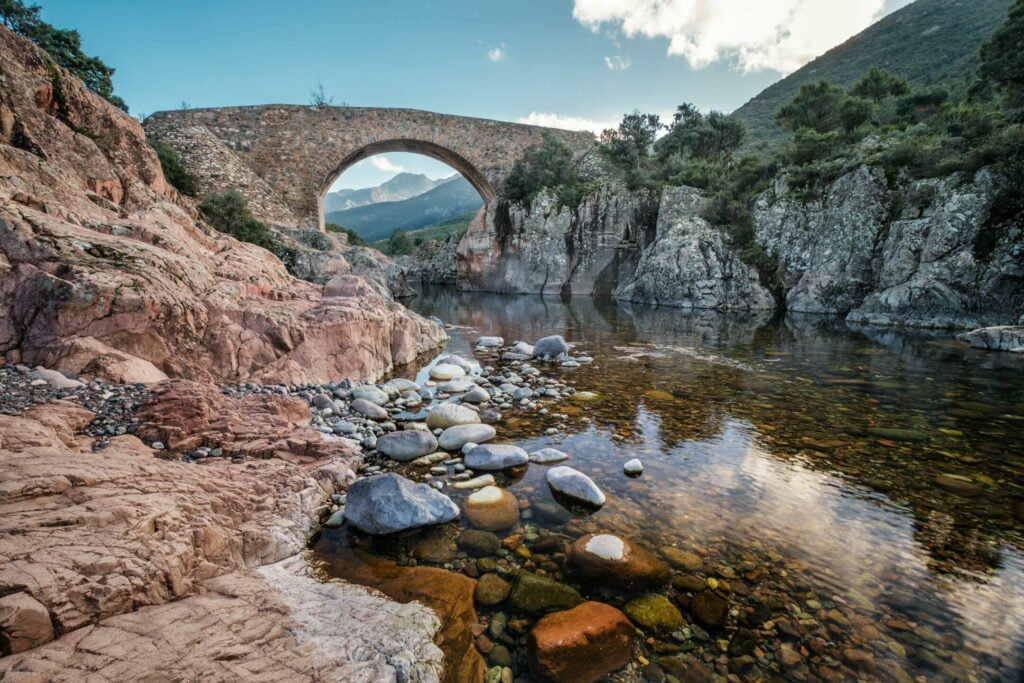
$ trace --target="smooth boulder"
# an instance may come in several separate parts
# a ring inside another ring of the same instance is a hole
[[[569,610],[552,613],[540,619],[529,634],[527,641],[527,658],[530,670],[536,679],[556,683],[589,683],[600,680],[607,674],[622,668],[630,661],[634,631],[634,627],[621,611],[603,603],[587,601]]]
[[[450,498],[426,484],[414,483],[394,473],[387,473],[357,480],[348,490],[345,507],[345,516],[350,524],[369,534],[383,535],[420,527],[452,521],[459,516],[459,508]]]
[[[579,538],[569,548],[569,563],[576,574],[588,581],[629,589],[653,588],[668,583],[672,573],[669,566],[644,548],[627,539],[611,534],[589,534]]]
[[[373,385],[362,385],[354,388],[351,392],[352,399],[362,399],[368,401],[377,405],[382,406],[388,402],[389,397],[387,392]]]
[[[429,369],[429,375],[432,379],[439,380],[451,380],[465,375],[466,371],[462,368],[456,365],[448,363],[440,363]]]
[[[515,576],[509,599],[512,605],[517,611],[529,615],[538,616],[554,612],[571,609],[584,601],[578,592],[570,586],[555,581],[551,579],[524,571],[519,571]]]
[[[406,429],[406,430],[387,433],[378,438],[375,449],[392,459],[401,462],[407,462],[436,451],[438,447],[438,440],[428,431],[417,429]]]
[[[568,466],[557,466],[547,471],[547,482],[552,490],[574,500],[597,507],[603,506],[606,501],[605,495],[595,483],[586,475]]]
[[[464,379],[457,379],[441,382],[436,386],[436,390],[441,393],[451,394],[462,393],[466,392],[477,386],[475,383]]]
[[[490,484],[467,497],[464,506],[465,515],[473,526],[480,529],[490,531],[509,528],[516,525],[519,520],[519,507],[517,498],[511,492]]]
[[[560,335],[552,335],[538,340],[533,346],[533,351],[532,356],[536,358],[545,357],[556,358],[569,352],[569,348],[564,338]]]
[[[352,410],[368,418],[375,420],[381,420],[386,419],[389,415],[387,411],[380,406],[365,399],[357,398],[351,402],[350,406]]]
[[[476,341],[476,345],[480,347],[491,348],[500,347],[504,345],[504,339],[499,336],[479,336]]]
[[[459,425],[480,423],[479,414],[470,408],[454,403],[445,403],[431,408],[427,415],[426,424],[432,429],[439,428],[444,429]]]
[[[539,464],[549,464],[563,461],[569,458],[568,454],[560,450],[551,447],[538,450],[529,454],[529,458],[531,462]]]
[[[464,424],[451,427],[444,430],[438,439],[439,446],[443,449],[451,451],[459,451],[466,443],[474,443],[478,444],[486,442],[496,437],[496,429],[490,425],[480,424]]]
[[[464,458],[465,465],[473,470],[494,471],[523,465],[529,462],[529,455],[520,447],[508,444],[481,444],[469,451]]]

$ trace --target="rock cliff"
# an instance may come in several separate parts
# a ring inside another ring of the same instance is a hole
[[[193,205],[168,185],[138,123],[86,89],[79,80],[60,70],[35,46],[0,27],[0,311],[0,349],[9,361],[32,363],[124,381],[151,381],[171,376],[230,381],[305,382],[351,377],[373,378],[437,345],[445,337],[442,329],[383,296],[327,296],[323,287],[290,277],[281,261],[263,250],[206,229]]]
[[[760,284],[756,269],[742,262],[725,233],[699,216],[703,200],[698,190],[687,187],[668,187],[662,193],[655,238],[642,252],[634,272],[614,293],[621,300],[691,309],[707,309],[737,311],[771,310],[776,306],[771,293]]]
[[[756,202],[754,214],[756,240],[777,260],[788,311],[846,315],[848,321],[873,324],[952,328],[1015,323],[1024,309],[1024,227],[1018,224],[993,229],[988,220],[999,181],[986,169],[969,178],[960,174],[944,178],[889,182],[881,169],[863,166],[834,181],[822,193],[809,199],[794,199],[783,179]]]
[[[585,197],[578,207],[561,206],[552,194],[541,191],[528,207],[499,201],[493,202],[472,222],[457,251],[458,284],[462,289],[517,293],[563,294],[567,295],[607,293],[614,289],[623,255],[641,249],[653,236],[658,200],[645,192],[629,192],[614,183],[605,183],[595,192]]]

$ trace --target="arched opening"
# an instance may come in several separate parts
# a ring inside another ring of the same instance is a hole
[[[379,150],[391,148],[387,144],[363,149],[347,158],[329,186],[322,191],[318,201],[325,230],[345,233],[351,244],[372,246],[392,256],[406,255],[422,244],[464,234],[472,220],[485,204],[486,198],[480,188],[490,192],[490,185],[477,173],[479,185],[469,177],[476,171],[462,161],[460,167],[450,163],[454,156],[407,151],[408,145],[395,152]]]

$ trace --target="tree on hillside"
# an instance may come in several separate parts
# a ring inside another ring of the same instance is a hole
[[[664,158],[672,154],[680,154],[688,158],[706,159],[717,157],[727,158],[742,144],[745,134],[745,128],[741,122],[717,111],[712,111],[705,115],[689,102],[678,106],[668,133],[655,144],[659,157]]]
[[[578,175],[571,148],[550,131],[543,131],[541,145],[528,149],[522,158],[516,161],[505,183],[504,192],[505,197],[512,201],[523,204],[529,203],[538,192],[544,188],[553,189],[565,205],[570,203],[578,185]]]
[[[406,255],[412,252],[413,248],[412,240],[400,229],[396,229],[393,233],[388,243],[388,251],[389,255],[396,256]]]
[[[980,55],[981,63],[978,74],[981,84],[990,85],[1004,96],[1007,106],[1011,108],[1024,108],[1024,0],[1016,0],[1009,10],[1007,19],[981,48]]]
[[[785,129],[793,132],[804,129],[811,130],[820,133],[827,133],[835,130],[841,125],[841,105],[846,94],[844,90],[825,81],[820,81],[816,83],[803,85],[796,96],[778,110],[775,116],[776,122]]]
[[[851,95],[871,100],[876,103],[880,102],[887,97],[904,95],[910,92],[909,84],[904,80],[876,66],[872,68],[859,79],[850,90]]]
[[[607,129],[601,134],[599,148],[606,159],[623,173],[626,186],[632,190],[653,186],[655,173],[651,157],[651,152],[658,133],[664,127],[657,114],[643,114],[637,110],[630,114],[625,115],[616,129]]]
[[[86,55],[81,48],[81,39],[77,30],[63,30],[57,29],[40,18],[40,7],[36,5],[25,5],[22,0],[0,0],[0,20],[10,30],[31,40],[48,53],[58,65],[66,69],[81,79],[88,88],[124,111],[129,111],[126,103],[119,97],[113,94],[112,77],[115,71],[98,58]]]

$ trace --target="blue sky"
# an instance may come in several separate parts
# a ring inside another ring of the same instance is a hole
[[[43,6],[43,18],[61,28],[78,28],[85,49],[116,68],[115,87],[136,115],[179,107],[183,101],[194,107],[278,103],[307,103],[318,82],[339,103],[364,106],[408,107],[489,118],[595,128],[635,109],[669,115],[681,102],[692,102],[702,109],[733,110],[794,67],[865,27],[872,20],[909,0],[627,0],[370,0],[356,1],[182,0],[158,3],[133,0],[35,0]],[[391,171],[365,161],[338,180],[350,188],[378,184],[402,168],[436,177],[450,173],[441,163],[412,155],[387,155]]]

